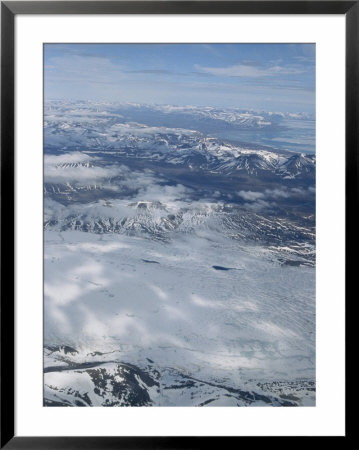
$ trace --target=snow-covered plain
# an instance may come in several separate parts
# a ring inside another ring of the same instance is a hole
[[[45,345],[50,347],[61,343],[75,349],[78,353],[66,354],[66,360],[75,363],[94,361],[123,361],[144,368],[150,359],[158,370],[173,368],[182,373],[211,382],[225,381],[228,386],[242,388],[252,380],[263,382],[314,380],[315,354],[315,332],[314,269],[310,267],[295,267],[281,266],[266,249],[245,246],[216,234],[203,232],[198,235],[182,235],[169,244],[141,238],[116,235],[98,235],[76,231],[59,232],[45,231]],[[71,374],[79,379],[78,372],[67,372],[66,379],[57,381],[75,387],[69,379]],[[45,375],[45,383],[51,385],[54,373]],[[45,364],[52,366],[54,354],[50,353]],[[88,392],[88,387],[81,385],[81,390]]]

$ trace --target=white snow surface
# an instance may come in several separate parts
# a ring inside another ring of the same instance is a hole
[[[300,379],[315,380],[315,268],[282,266],[273,259],[271,250],[226,238],[218,232],[202,230],[192,234],[179,234],[168,243],[143,238],[116,234],[100,235],[78,231],[45,231],[44,282],[45,345],[69,345],[79,352],[66,355],[67,359],[77,363],[93,361],[123,361],[143,367],[149,357],[161,369],[171,368],[200,379],[211,380],[225,380],[227,384],[238,387],[253,380],[268,382],[281,380],[288,382]],[[49,354],[45,359],[45,367],[58,364]],[[47,375],[49,381],[53,377],[66,378],[66,373]],[[222,266],[232,270],[215,270],[212,266]]]

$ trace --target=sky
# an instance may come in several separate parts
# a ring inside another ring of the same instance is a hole
[[[315,113],[315,44],[44,44],[44,78],[45,100],[56,99],[86,100],[159,104],[207,106],[271,111]]]

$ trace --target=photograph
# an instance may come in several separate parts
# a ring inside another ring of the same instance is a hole
[[[43,406],[48,407],[213,407],[316,407],[316,43],[89,43],[43,43]]]

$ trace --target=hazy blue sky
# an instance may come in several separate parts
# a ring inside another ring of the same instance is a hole
[[[315,112],[315,44],[46,44],[44,48],[45,100],[55,98],[183,105],[230,107],[271,111]]]

